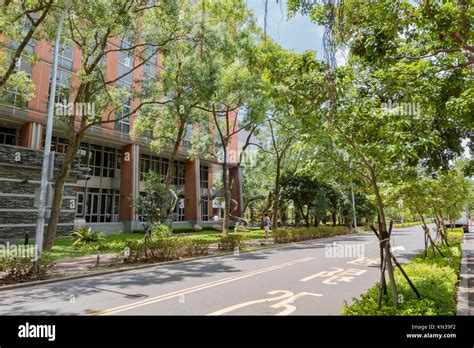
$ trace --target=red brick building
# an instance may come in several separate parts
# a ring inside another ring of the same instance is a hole
[[[64,200],[72,204],[64,203],[62,212],[69,215],[60,224],[62,233],[73,230],[74,224],[85,223],[95,229],[105,231],[128,231],[141,228],[138,216],[129,202],[128,196],[138,196],[143,188],[143,173],[151,170],[164,174],[169,163],[169,152],[156,153],[151,150],[146,139],[133,140],[129,134],[135,120],[133,115],[128,118],[88,130],[77,154],[77,160],[80,166],[90,168],[90,180],[74,180],[66,185],[73,191],[65,194]],[[27,46],[27,52],[36,55],[40,60],[32,66],[23,56],[16,68],[28,73],[35,87],[35,96],[24,106],[13,91],[9,93],[6,104],[0,105],[0,146],[15,152],[22,149],[32,149],[40,156],[43,149],[52,62],[54,53],[51,43],[44,41],[39,41]],[[189,126],[184,141],[174,165],[173,185],[183,190],[176,208],[177,225],[205,224],[217,213],[208,197],[208,190],[212,188],[213,173],[221,169],[219,162],[202,157],[192,161],[186,158],[193,126]],[[37,208],[35,202],[39,179],[29,180],[36,186],[26,191],[19,185],[28,178],[16,178],[8,172],[7,160],[0,158],[0,207],[0,238],[9,231],[27,231],[34,231]],[[72,101],[71,86],[78,85],[78,78],[73,74],[81,68],[81,53],[78,49],[61,45],[60,52],[57,85],[57,101]],[[112,51],[106,57],[106,79],[113,79],[123,75],[124,69],[130,69],[130,60],[122,51]],[[144,72],[157,74],[158,56],[117,82],[126,88],[136,88],[135,81],[141,79]],[[59,155],[66,151],[68,145],[63,133],[56,126],[53,131],[52,149]],[[240,187],[238,174],[232,193],[234,201],[240,202]],[[7,214],[19,209],[15,204],[21,198],[21,212],[16,219],[6,218]],[[2,189],[2,182],[16,182],[11,180],[20,180],[16,188]],[[128,105],[124,105],[123,112],[136,108],[138,101],[132,99]],[[231,142],[230,150],[238,151],[237,135]],[[123,153],[130,154],[130,161],[124,161]],[[119,45],[121,41],[117,40],[110,45]],[[240,205],[233,215],[239,215]],[[8,205],[1,203],[6,200],[10,201]],[[237,174],[232,169],[230,175]],[[25,213],[29,219],[23,219]]]

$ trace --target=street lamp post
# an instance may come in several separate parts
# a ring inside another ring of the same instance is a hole
[[[353,218],[353,223],[354,227],[353,232],[356,233],[357,231],[357,225],[356,214],[355,203],[355,199],[353,186],[353,182],[351,179],[351,188],[352,200]]]
[[[72,0],[68,0],[59,20],[56,33],[53,62],[51,87],[49,100],[45,140],[43,163],[42,166],[41,181],[37,222],[35,240],[37,251],[36,260],[38,265],[41,257],[43,246],[43,239],[48,187],[50,183],[48,178],[50,170],[51,143],[53,123],[54,112],[56,92],[56,86],[57,72],[59,49],[62,27],[66,13],[72,2]]]

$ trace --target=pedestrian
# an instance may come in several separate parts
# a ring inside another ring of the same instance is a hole
[[[270,217],[269,219],[268,214],[265,214],[265,215],[262,220],[262,226],[265,232],[265,239],[268,239],[268,233],[271,226]]]

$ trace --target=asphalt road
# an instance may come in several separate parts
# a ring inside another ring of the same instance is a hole
[[[372,233],[360,233],[289,245],[282,247],[160,266],[138,270],[74,280],[0,292],[0,315],[224,315],[340,315],[344,299],[349,302],[375,284],[379,278],[379,255],[378,242]],[[393,230],[392,247],[400,247],[395,253],[400,262],[406,262],[423,249],[423,238],[421,226]]]

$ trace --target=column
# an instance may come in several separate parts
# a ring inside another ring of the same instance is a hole
[[[19,146],[40,150],[42,146],[42,138],[43,132],[42,125],[38,123],[34,122],[28,122],[23,124],[21,128],[21,133],[19,141]]]
[[[192,224],[199,223],[201,219],[200,217],[201,213],[200,208],[200,169],[199,171],[200,166],[199,159],[193,160],[195,161],[186,160],[185,165],[185,220],[191,222]]]
[[[139,146],[136,144],[128,144],[122,147],[121,169],[120,176],[120,193],[119,216],[119,221],[124,221],[124,229],[129,232],[135,228],[139,228],[138,217],[130,201],[130,197],[137,197],[139,194]]]

